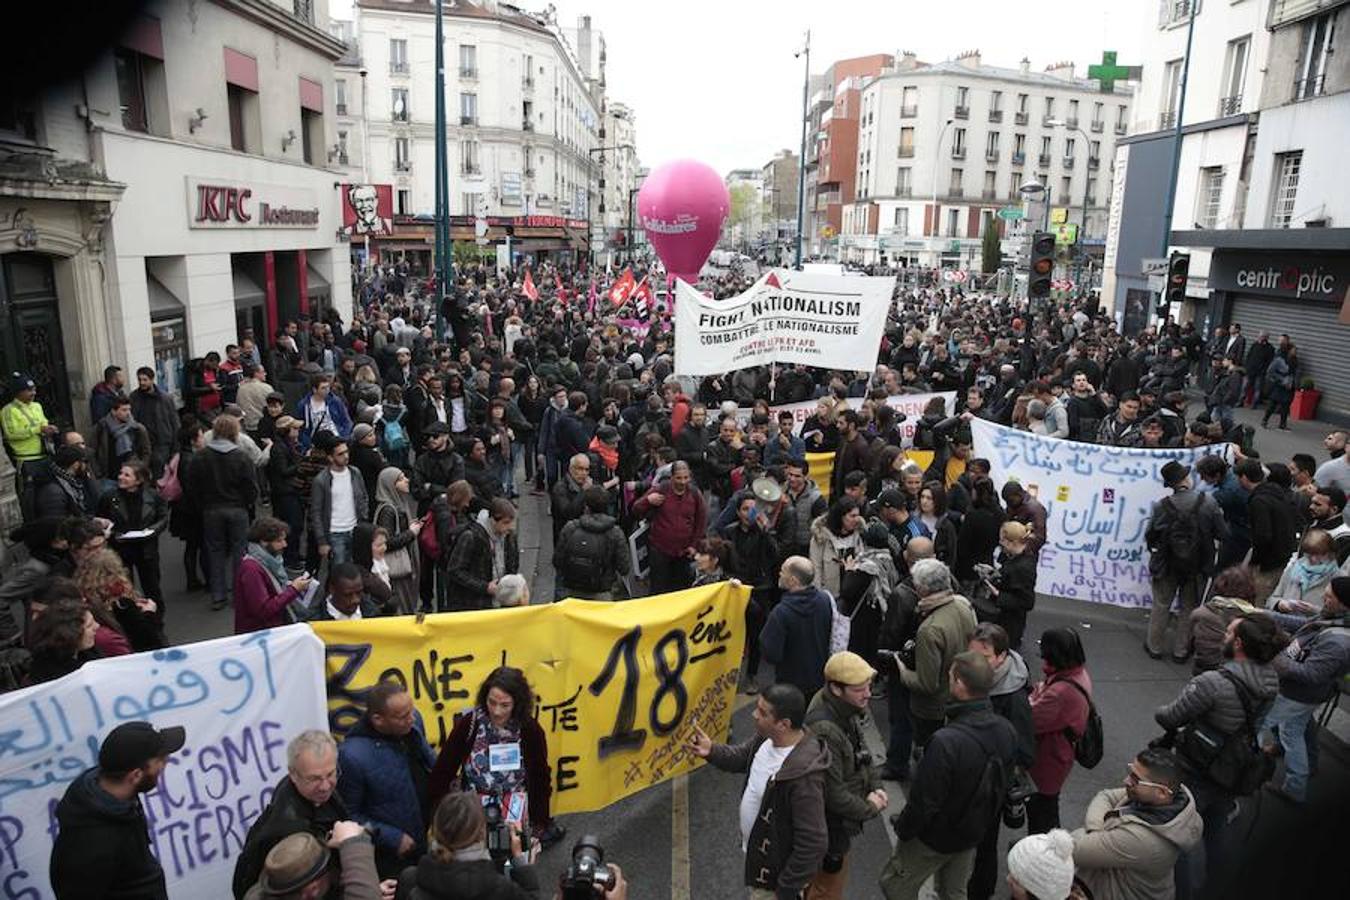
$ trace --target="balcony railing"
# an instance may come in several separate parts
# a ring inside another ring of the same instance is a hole
[[[526,167],[524,170],[524,176],[526,179],[535,177],[536,171],[535,169]]]
[[[965,147],[954,147],[951,148],[951,158],[955,160],[964,160],[966,157],[966,151]]]
[[[405,110],[401,112],[391,112],[391,121],[398,123],[407,123],[409,120],[409,113]]]
[[[335,111],[337,115],[344,116],[348,114],[348,107],[346,103],[340,102],[335,104]]]
[[[982,192],[982,199],[989,200],[996,199],[998,195],[996,189],[985,188]]]
[[[481,168],[479,164],[474,162],[464,162],[461,166],[461,173],[467,175],[474,175],[481,174]]]
[[[410,68],[408,61],[391,61],[390,66],[390,70],[391,74],[404,75],[409,74]]]
[[[1000,109],[992,109],[988,111],[988,121],[992,123],[1001,123],[1003,120],[1003,111]]]
[[[526,91],[532,91],[535,86],[535,79],[531,76],[526,75],[522,79],[522,89]]]
[[[532,132],[535,130],[535,126],[534,122],[528,119],[522,120],[522,130],[528,132]]]
[[[1049,167],[1051,160],[1051,155],[1042,153],[1038,157],[1038,164],[1042,167]]]
[[[898,158],[912,158],[915,154],[914,146],[901,146],[898,150]]]
[[[1176,114],[1175,110],[1170,110],[1160,113],[1158,129],[1163,130],[1174,128],[1176,124]]]
[[[461,115],[460,120],[460,126],[477,126],[477,120],[476,116]]]
[[[1088,159],[1088,168],[1094,170],[1099,169],[1100,165],[1100,157],[1090,156]]]
[[[408,172],[412,169],[411,159],[408,159],[395,160],[395,171]]]
[[[959,119],[969,119],[969,106],[956,106],[954,109],[954,118]]]
[[[1087,195],[1086,200],[1086,205],[1090,207],[1096,206],[1097,202],[1097,198],[1093,195]]]
[[[1014,123],[1017,125],[1027,125],[1029,120],[1029,116],[1027,112],[1023,111],[1019,111],[1014,114]]]
[[[1118,121],[1113,128],[1116,135],[1125,135],[1127,131],[1127,123]]]
[[[897,186],[896,192],[896,196],[900,198],[909,198],[913,196],[913,191],[911,186],[907,185],[900,186]]]
[[[344,166],[349,164],[349,157],[348,153],[344,152],[340,152],[337,156],[337,160],[339,164]]]
[[[1000,151],[996,149],[986,151],[986,161],[990,163],[996,163],[1000,157]]]
[[[1068,117],[1065,121],[1066,127],[1070,129],[1078,127],[1079,123],[1079,119],[1076,117]]]
[[[1242,94],[1232,96],[1224,97],[1219,100],[1218,107],[1218,117],[1224,117],[1238,114],[1241,110],[1242,98]]]
[[[1068,170],[1073,169],[1075,164],[1075,157],[1067,156],[1062,159],[1062,168]]]
[[[947,192],[947,196],[954,198],[960,198],[964,196],[964,192],[962,186],[950,186]]]
[[[902,106],[900,113],[900,118],[913,118],[917,117],[917,105],[911,105],[909,106]]]
[[[1013,165],[1023,165],[1025,162],[1025,152],[1015,152],[1011,154],[1011,161]]]
[[[460,79],[476,80],[478,77],[478,71],[476,67],[465,67],[461,66],[459,72]]]
[[[1303,100],[1322,95],[1324,91],[1324,74],[1294,81],[1293,100]]]
[[[1054,124],[1058,120],[1052,115],[1048,114],[1043,116],[1041,122],[1042,126],[1048,128],[1055,127]]]

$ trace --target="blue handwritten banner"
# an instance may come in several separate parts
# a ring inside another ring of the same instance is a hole
[[[1139,449],[1103,446],[1045,437],[976,419],[971,422],[975,455],[990,460],[992,480],[1000,487],[1009,480],[1019,481],[1047,509],[1046,542],[1039,556],[1037,591],[1049,595],[1129,607],[1151,606],[1149,556],[1144,535],[1153,504],[1170,493],[1161,480],[1161,468],[1172,459],[1192,467],[1201,456],[1215,454],[1231,457],[1230,445],[1195,448]]]
[[[165,869],[171,898],[228,897],[233,869],[249,826],[257,819],[286,770],[286,743],[305,728],[326,728],[322,643],[305,624],[284,628],[92,662],[60,680],[0,696],[0,897],[42,900],[53,897],[48,878],[49,856],[58,828],[54,810],[71,782],[97,763],[98,749],[106,734],[123,721],[147,720],[157,727],[184,725],[188,743],[170,761],[154,790],[142,796],[154,850]]]

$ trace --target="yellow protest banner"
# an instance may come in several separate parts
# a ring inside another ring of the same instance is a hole
[[[827,501],[830,497],[831,479],[835,454],[831,452],[825,453],[807,453],[808,474]],[[930,450],[905,449],[903,452],[906,459],[914,462],[926,471],[932,463],[934,452]]]
[[[728,730],[745,638],[743,618],[750,588],[723,583],[621,603],[571,600],[531,607],[431,615],[419,622],[412,616],[344,622],[312,622],[312,628],[325,644],[330,729],[341,736],[362,716],[366,691],[382,679],[395,678],[406,684],[426,724],[428,739],[436,749],[451,732],[455,715],[471,710],[480,683],[495,667],[506,664],[523,670],[536,695],[536,717],[546,733],[553,778],[553,811],[563,813],[595,810],[691,769],[694,761],[685,744],[695,722],[710,735],[724,737]]]

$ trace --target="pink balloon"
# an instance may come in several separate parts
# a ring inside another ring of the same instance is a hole
[[[692,284],[697,282],[698,274],[717,242],[730,205],[729,193],[721,177],[708,165],[692,160],[678,160],[659,166],[647,176],[638,194],[638,212],[644,231],[668,272]]]

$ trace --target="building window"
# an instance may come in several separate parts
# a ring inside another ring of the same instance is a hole
[[[1024,116],[1028,111],[1029,95],[1025,94],[1017,94],[1017,113]]]
[[[983,199],[993,199],[996,195],[996,171],[991,170],[987,170],[985,174],[982,195]]]
[[[1047,160],[1050,158],[1052,151],[1052,138],[1049,136],[1042,136],[1040,154],[1041,158]]]
[[[390,39],[389,45],[390,71],[395,74],[407,74],[409,70],[407,47],[407,39]]]
[[[396,202],[395,211],[396,215],[407,216],[412,214],[411,207],[412,207],[411,192],[409,189],[398,189],[396,193]]]
[[[1293,99],[1298,100],[1307,99],[1321,95],[1324,91],[1324,82],[1330,55],[1333,51],[1334,17],[1338,13],[1332,12],[1307,20],[1303,26],[1298,64],[1297,79],[1294,86]]]
[[[411,168],[410,153],[410,140],[406,137],[396,137],[394,140],[394,164],[396,171],[409,171]]]
[[[897,186],[896,193],[898,197],[908,197],[912,195],[912,169],[908,167],[902,167],[897,170]]]
[[[409,104],[409,91],[405,88],[392,88],[391,93],[391,119],[396,122],[408,122],[410,117]]]
[[[959,221],[960,209],[949,209],[948,214],[947,235],[953,237],[959,236]]]
[[[1228,41],[1221,86],[1218,115],[1221,117],[1236,114],[1241,110],[1245,79],[1245,72],[1250,46],[1250,35]]]
[[[1077,126],[1079,119],[1079,101],[1075,99],[1069,101],[1069,112],[1066,122],[1069,127],[1073,127]]]
[[[969,112],[969,91],[967,87],[961,86],[956,87],[956,98],[955,115],[959,118],[964,118],[968,116]]]
[[[963,169],[959,168],[952,168],[950,171],[949,196],[957,197],[962,196],[963,190]]]
[[[1065,140],[1064,155],[1067,160],[1071,160],[1075,157],[1076,145],[1076,139],[1072,138],[1066,138]]]
[[[907,207],[897,207],[894,211],[894,232],[899,235],[903,236],[908,235],[909,231],[908,227],[909,211]]]
[[[1173,128],[1176,124],[1176,115],[1180,94],[1180,77],[1183,60],[1177,59],[1165,62],[1162,84],[1162,111],[1159,122],[1159,129]]]
[[[1009,196],[1015,198],[1019,196],[1019,192],[1022,184],[1022,173],[1018,171],[1013,171],[1010,175],[1010,185]]]
[[[1101,102],[1094,102],[1093,117],[1091,126],[1094,131],[1100,131],[1103,126],[1103,118],[1104,104]]]
[[[1025,152],[1026,135],[1023,133],[1014,133],[1014,142],[1013,153],[1018,156],[1023,156]]]
[[[1127,128],[1127,107],[1122,105],[1117,107],[1115,129],[1118,134],[1124,134]]]
[[[460,107],[461,125],[477,125],[477,97],[476,93],[460,93]]]
[[[349,155],[348,146],[349,134],[347,130],[337,130],[337,162],[342,165],[347,165],[349,162]]]
[[[909,158],[914,156],[914,127],[902,127],[900,130],[900,137],[898,151],[899,158]]]
[[[966,146],[966,129],[962,128],[953,128],[952,151],[953,158],[964,158]]]
[[[1096,178],[1088,178],[1085,183],[1086,184],[1085,191],[1086,202],[1090,205],[1096,205]]]
[[[7,138],[16,137],[24,141],[37,141],[37,122],[32,107],[26,102],[0,97],[0,134]]]
[[[305,162],[310,165],[318,165],[322,163],[318,155],[324,151],[324,129],[322,113],[302,107],[301,112],[301,138],[303,157]]]
[[[1092,140],[1090,144],[1089,160],[1090,164],[1094,164],[1100,160],[1101,140]]]
[[[522,87],[528,89],[533,88],[535,83],[534,69],[533,64],[533,58],[530,54],[523,57],[523,68]]]
[[[987,134],[986,147],[986,156],[997,158],[1000,148],[1000,132],[991,131]]]
[[[295,17],[309,24],[314,24],[314,0],[293,0],[293,10]]]
[[[1271,206],[1270,227],[1289,228],[1294,217],[1297,192],[1301,169],[1302,150],[1276,154],[1275,159],[1273,194]]]
[[[917,100],[918,94],[917,87],[913,86],[905,86],[902,90],[901,116],[907,118],[917,116]]]
[[[345,80],[341,79],[336,79],[334,83],[335,89],[335,111],[337,115],[344,116],[348,114],[347,103],[347,85]]]
[[[478,71],[476,53],[476,45],[459,45],[459,54],[460,78],[477,79]]]
[[[479,142],[470,140],[464,141],[461,145],[461,156],[462,164],[461,169],[464,174],[477,174],[480,172],[479,155]]]
[[[147,105],[145,93],[143,62],[146,58],[141,53],[119,47],[114,53],[122,125],[125,129],[144,133],[149,131]]]
[[[992,91],[990,97],[990,110],[994,112],[1001,111],[1002,101],[1002,97],[1003,95],[1001,91]]]
[[[1055,98],[1051,97],[1046,97],[1044,100],[1044,108],[1043,119],[1050,119],[1054,117],[1055,113]]]
[[[227,84],[227,100],[231,145],[234,150],[249,153],[257,153],[261,151],[260,118],[260,104],[257,92],[234,84]]]
[[[1072,196],[1072,176],[1064,176],[1061,180],[1061,186],[1059,200],[1061,204],[1070,204]]]

